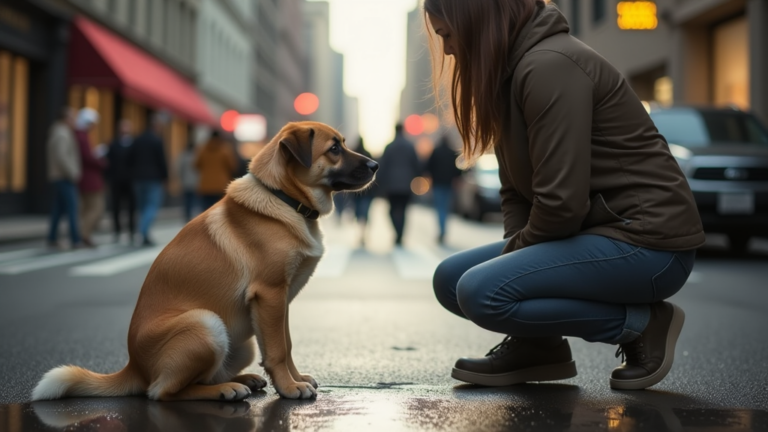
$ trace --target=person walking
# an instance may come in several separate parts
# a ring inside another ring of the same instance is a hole
[[[199,182],[197,191],[201,198],[201,204],[203,212],[210,208],[224,196],[227,186],[231,182],[238,167],[238,163],[235,153],[231,144],[223,139],[218,131],[214,131],[210,138],[198,153],[195,164],[199,174]]]
[[[375,185],[373,185],[362,191],[353,193],[353,202],[355,218],[360,228],[360,242],[361,246],[365,246],[365,239],[368,222],[369,211],[373,198],[375,195]],[[365,146],[363,137],[360,137],[357,145],[354,151],[370,159],[374,159]]]
[[[663,138],[625,78],[600,55],[570,35],[568,23],[555,5],[536,0],[467,1],[463,0],[424,0],[427,25],[441,42],[432,48],[438,65],[445,56],[453,56],[451,93],[454,117],[464,142],[464,155],[469,159],[493,150],[498,158],[505,240],[450,256],[437,267],[433,281],[436,298],[449,311],[488,330],[508,335],[483,358],[458,359],[451,375],[462,381],[484,385],[508,385],[529,381],[548,381],[574,377],[577,372],[566,336],[615,345],[622,362],[607,379],[611,388],[629,390],[648,388],[664,379],[672,366],[676,342],[684,324],[683,309],[666,301],[683,287],[694,266],[695,250],[705,243],[701,220],[687,181]],[[435,83],[440,82],[441,68],[433,68]]]
[[[104,158],[96,156],[96,149],[92,146],[89,134],[99,121],[99,114],[94,109],[85,107],[78,112],[76,124],[76,138],[78,142],[81,160],[82,174],[79,183],[81,205],[80,212],[80,224],[83,244],[88,247],[96,247],[92,237],[103,215],[105,207],[104,172],[107,164]]]
[[[134,142],[126,156],[128,166],[133,178],[139,216],[139,232],[141,236],[143,246],[151,246],[155,244],[150,235],[150,230],[162,205],[164,197],[164,185],[168,178],[168,172],[167,161],[162,136],[166,121],[166,116],[161,113],[156,113],[152,116],[149,126],[142,134],[135,138]]]
[[[114,242],[119,242],[122,231],[122,216],[123,210],[127,205],[127,212],[129,240],[129,244],[133,242],[135,235],[135,221],[136,203],[134,187],[130,169],[128,165],[127,156],[133,143],[133,127],[131,121],[127,119],[119,121],[118,136],[110,143],[107,155],[108,166],[107,177],[109,181],[111,194],[111,207],[113,219]]]
[[[450,140],[445,136],[440,139],[427,162],[426,169],[432,180],[432,188],[434,204],[438,218],[439,230],[438,243],[443,245],[445,241],[447,218],[451,208],[455,181],[461,175],[461,171],[456,164],[457,155],[454,149],[450,145]]]
[[[61,112],[59,118],[51,127],[47,143],[47,163],[48,177],[53,186],[53,199],[49,232],[47,241],[49,248],[58,249],[58,230],[61,217],[66,214],[69,224],[69,234],[72,248],[78,248],[82,245],[79,231],[77,186],[81,176],[81,164],[78,145],[74,134],[75,122],[75,111],[70,108],[64,108]]]
[[[189,222],[193,218],[193,214],[197,209],[199,201],[197,193],[197,189],[199,185],[199,174],[195,166],[197,156],[195,149],[195,145],[193,141],[189,140],[187,147],[178,157],[176,163],[176,172],[180,179],[183,192],[184,212],[185,222]]]
[[[380,161],[380,169],[378,173],[378,184],[384,197],[390,202],[390,217],[396,233],[395,242],[396,247],[402,245],[405,227],[407,207],[411,199],[411,182],[422,173],[421,164],[415,150],[414,144],[404,137],[402,124],[396,124],[394,141],[386,146]]]

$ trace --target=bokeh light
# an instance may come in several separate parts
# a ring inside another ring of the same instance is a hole
[[[294,107],[297,112],[302,115],[310,115],[314,113],[318,110],[320,103],[319,98],[315,94],[311,93],[302,93],[295,99],[294,103]]]
[[[425,136],[420,138],[416,141],[415,149],[419,157],[423,160],[429,158],[432,153],[434,149],[434,142],[429,136]]]
[[[411,189],[414,194],[419,196],[424,195],[430,190],[430,183],[426,178],[422,177],[417,177],[412,180],[411,185]]]
[[[438,131],[440,125],[440,121],[438,117],[434,114],[430,113],[425,113],[422,117],[424,128],[424,134],[432,134]]]
[[[232,132],[235,130],[239,113],[234,110],[229,110],[224,112],[221,116],[220,121],[220,125],[223,130],[227,132]]]
[[[424,131],[424,122],[421,116],[416,114],[408,116],[405,120],[404,127],[406,132],[412,136],[416,136],[421,135]]]

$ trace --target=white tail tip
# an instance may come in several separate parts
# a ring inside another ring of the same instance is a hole
[[[32,392],[32,401],[59,399],[64,396],[71,384],[71,366],[62,366],[53,369],[47,372]]]

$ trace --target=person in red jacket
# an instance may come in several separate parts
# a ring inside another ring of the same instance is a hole
[[[103,173],[106,167],[106,163],[103,157],[97,157],[90,142],[89,131],[99,122],[99,114],[91,108],[84,108],[79,111],[76,123],[76,137],[80,152],[82,171],[82,175],[79,182],[81,204],[80,219],[82,242],[87,247],[96,247],[92,239],[92,233],[96,228],[105,208],[104,186]]]

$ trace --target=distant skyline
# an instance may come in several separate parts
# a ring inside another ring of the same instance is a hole
[[[407,14],[419,5],[419,0],[326,0],[330,5],[330,42],[333,49],[345,55],[345,91],[348,95],[359,98],[360,108],[360,130],[368,148],[377,155],[393,137],[394,124],[398,121],[400,95],[405,83]],[[346,137],[355,141],[357,137]]]

